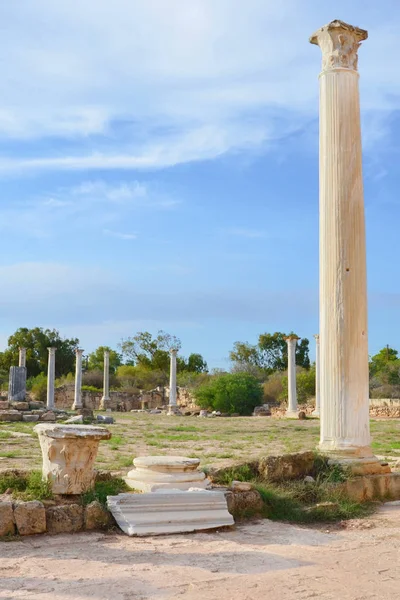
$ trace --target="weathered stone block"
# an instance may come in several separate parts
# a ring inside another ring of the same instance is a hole
[[[22,421],[22,414],[20,411],[12,410],[0,410],[0,421],[9,422]]]
[[[14,518],[12,502],[5,501],[7,502],[0,502],[0,536],[13,535],[15,532],[15,522]]]
[[[44,505],[38,501],[30,501],[28,502],[19,502],[14,505],[14,516],[17,529],[20,535],[32,535],[46,532],[46,517]]]
[[[225,495],[227,500],[228,510],[233,516],[240,516],[246,514],[259,514],[264,508],[264,504],[260,494],[257,490],[253,489],[254,490],[242,491],[237,491],[231,490],[226,492]]]
[[[82,530],[84,525],[84,507],[77,504],[70,504],[68,505],[54,506],[46,508],[46,512],[47,532],[51,534],[77,532]]]
[[[52,411],[47,411],[40,416],[40,420],[42,421],[49,422],[55,422],[56,418],[55,413]]]
[[[45,404],[43,402],[37,401],[30,401],[29,404],[29,410],[43,409],[45,408]]]
[[[29,409],[29,403],[24,401],[21,401],[17,402],[12,402],[11,404],[11,408],[15,410],[24,411],[28,411]]]
[[[39,415],[25,414],[22,415],[22,420],[25,422],[37,422],[39,419]]]
[[[112,525],[113,521],[112,515],[105,508],[99,501],[94,501],[85,507],[84,516],[84,525],[86,530],[102,529],[106,529]]]
[[[277,481],[301,478],[312,473],[314,466],[315,456],[313,451],[276,456],[270,456],[260,459],[258,467],[259,472],[262,477],[270,481]]]
[[[10,404],[8,400],[0,400],[0,410],[6,410],[10,408]]]
[[[8,399],[11,401],[24,401],[26,396],[26,367],[18,367],[14,366],[10,368],[9,378]]]

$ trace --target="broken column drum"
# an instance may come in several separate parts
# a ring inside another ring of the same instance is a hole
[[[364,463],[366,471],[373,472],[378,460],[373,456],[370,445],[366,269],[366,258],[359,95],[357,64],[358,60],[357,52],[361,42],[367,38],[368,32],[335,19],[310,37],[310,42],[320,46],[322,53],[322,71],[320,75],[320,323],[320,372],[321,428],[320,450],[345,462],[357,460]]]
[[[89,426],[48,424],[43,423],[35,426],[34,431],[38,434],[43,458],[43,466],[42,471],[43,479],[50,482],[54,494],[80,494],[92,488],[94,484],[95,476],[93,468],[100,440],[111,438],[111,433],[103,427]]]
[[[176,456],[146,456],[133,459],[134,469],[129,472],[125,480],[129,487],[144,492],[153,492],[159,489],[172,489],[187,490],[190,488],[206,488],[210,483],[203,471],[198,470],[200,460],[196,458],[192,458]]]
[[[14,402],[25,401],[26,397],[26,366],[10,366],[9,378],[8,399],[10,402]]]

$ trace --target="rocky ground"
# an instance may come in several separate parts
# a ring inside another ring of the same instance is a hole
[[[345,527],[304,528],[266,520],[238,526],[234,529],[212,533],[137,539],[115,534],[84,533],[75,535],[35,536],[16,541],[0,543],[0,599],[65,600],[149,600],[156,599],[169,600],[185,598],[192,600],[266,600],[304,600],[310,598],[321,600],[394,600],[399,597],[400,579],[400,502],[385,504],[373,517],[360,521],[349,521]]]

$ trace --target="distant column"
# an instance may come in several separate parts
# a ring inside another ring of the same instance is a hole
[[[319,334],[315,334],[314,336],[316,343],[316,349],[315,372],[315,409],[312,414],[318,417],[320,416],[320,365],[319,367],[320,361],[320,343]]]
[[[107,409],[110,401],[109,390],[109,351],[105,349],[104,354],[104,365],[103,388],[103,394],[100,405],[100,409]]]
[[[288,349],[288,408],[285,416],[288,418],[298,418],[297,402],[296,379],[296,364],[295,360],[296,354],[296,346],[298,338],[295,334],[286,338]]]
[[[26,348],[22,347],[20,347],[19,350],[19,367],[26,367]]]
[[[74,402],[72,408],[74,410],[83,408],[82,401],[82,390],[81,392],[82,384],[82,357],[84,350],[78,348],[75,350],[76,356],[76,362],[75,385],[75,391]]]
[[[177,411],[177,405],[176,382],[176,367],[177,349],[170,349],[170,378],[169,389],[170,387],[169,394],[169,407],[168,414],[175,414]]]
[[[55,384],[55,357],[56,347],[48,347],[48,365],[47,388],[47,409],[53,409],[55,405],[55,398],[54,394]]]

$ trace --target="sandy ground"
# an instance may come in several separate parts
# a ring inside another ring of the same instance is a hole
[[[308,529],[265,520],[214,533],[136,539],[120,535],[92,533],[56,536],[36,536],[19,541],[0,543],[0,599],[71,600],[103,599],[112,600],[188,599],[193,600],[266,600],[302,600],[312,598],[320,600],[343,600],[396,599],[400,597],[400,502],[386,504],[370,519],[348,523],[346,529]]]

